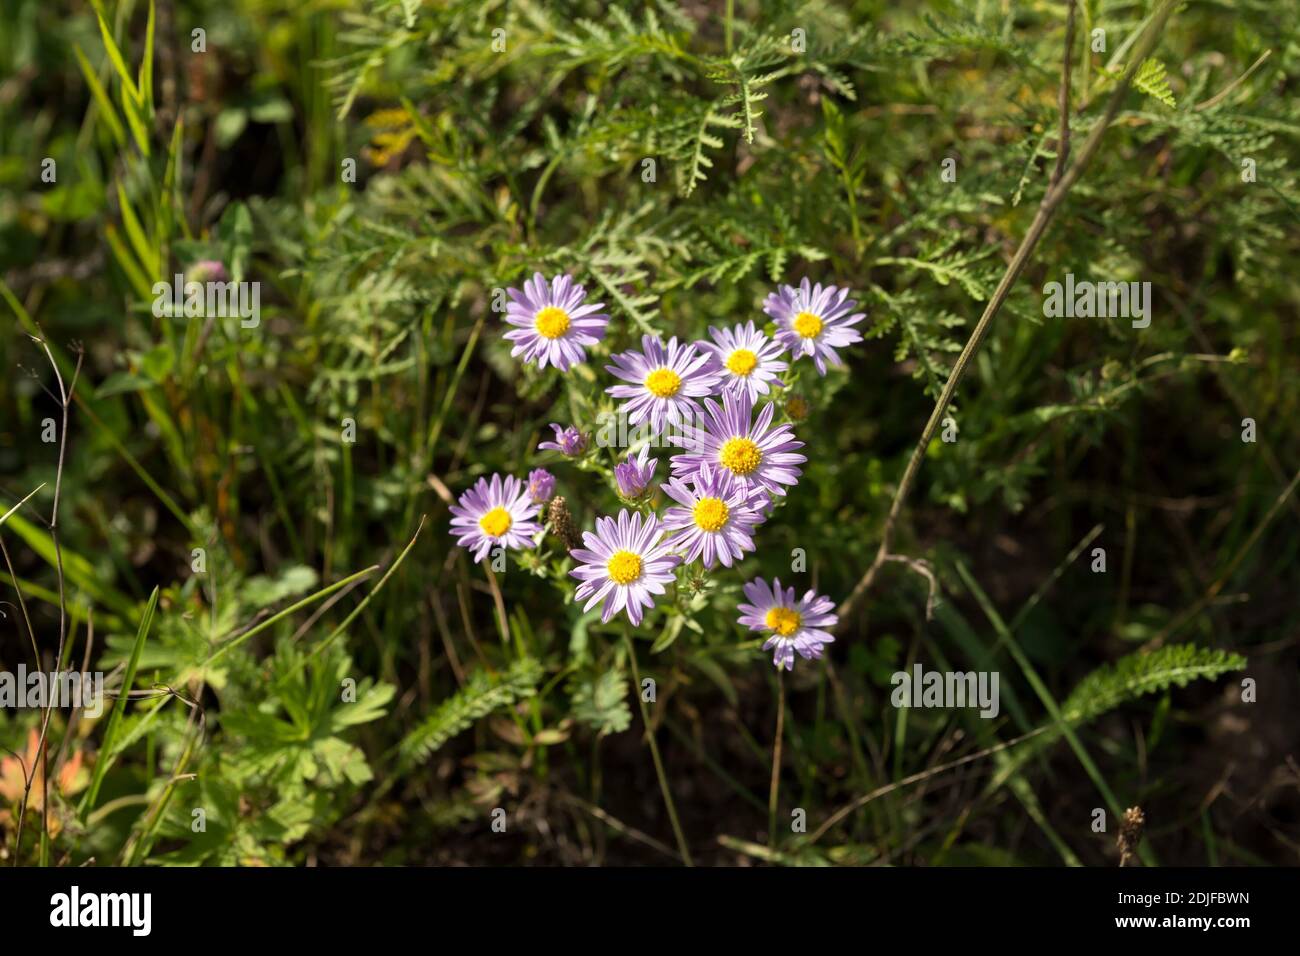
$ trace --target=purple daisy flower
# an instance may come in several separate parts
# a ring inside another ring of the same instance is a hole
[[[556,450],[569,457],[575,457],[583,453],[587,446],[587,437],[574,426],[562,427],[558,424],[552,422],[550,426],[555,434],[555,440],[540,442],[537,448],[543,450]]]
[[[581,564],[568,573],[581,581],[575,593],[575,600],[588,600],[583,610],[588,610],[604,598],[602,621],[607,622],[620,611],[625,610],[633,626],[640,625],[644,608],[653,608],[654,601],[651,595],[665,594],[665,585],[674,579],[673,570],[680,561],[678,556],[670,553],[671,546],[663,541],[664,529],[653,514],[643,518],[640,514],[621,509],[617,518],[601,517],[596,519],[596,533],[582,532],[586,548],[575,549],[570,553]]]
[[[680,479],[673,479],[660,487],[683,507],[668,507],[663,518],[664,527],[673,534],[672,545],[685,549],[688,564],[700,557],[705,568],[712,568],[717,560],[729,568],[744,552],[755,550],[752,532],[762,519],[751,507],[751,493],[742,481],[729,473],[704,465],[691,478],[691,487]]]
[[[535,545],[531,537],[543,530],[535,520],[541,506],[529,498],[528,490],[518,478],[509,475],[503,480],[499,474],[493,474],[491,481],[484,477],[460,496],[457,505],[450,505],[452,516],[450,533],[457,536],[457,544],[473,552],[475,563],[480,562],[495,545],[516,549],[532,549]]]
[[[556,482],[554,475],[544,469],[535,469],[529,473],[528,489],[531,499],[538,503],[545,503],[553,496]]]
[[[752,402],[747,394],[723,394],[723,409],[710,399],[705,399],[707,417],[703,428],[689,428],[682,436],[670,435],[670,440],[688,450],[670,459],[674,476],[682,477],[692,474],[705,465],[729,472],[742,481],[750,492],[762,491],[772,495],[785,495],[787,486],[795,485],[802,471],[796,466],[808,460],[794,451],[804,445],[794,439],[790,424],[770,427],[776,405],[767,402],[754,422],[752,418]]]
[[[784,285],[766,298],[763,308],[778,324],[777,341],[791,352],[792,357],[811,356],[819,374],[826,375],[826,359],[836,366],[844,363],[834,350],[862,340],[862,335],[851,327],[865,318],[865,313],[851,313],[857,302],[847,298],[849,290],[833,286],[811,285],[805,277],[798,288]]]
[[[772,382],[779,382],[778,375],[788,369],[788,363],[777,358],[785,349],[783,345],[773,341],[755,327],[751,320],[744,325],[737,324],[731,329],[710,326],[709,333],[715,343],[700,341],[696,347],[715,356],[722,389],[736,393],[747,392],[751,400],[756,402],[759,394],[768,395]]]
[[[656,337],[646,334],[642,339],[643,353],[632,350],[611,356],[615,364],[605,367],[612,375],[632,384],[610,386],[605,390],[614,397],[631,399],[622,406],[632,426],[648,419],[656,431],[660,431],[665,423],[677,424],[700,411],[696,398],[712,394],[716,387],[719,377],[708,354],[698,353],[694,344],[680,345],[674,336],[666,346]]]
[[[748,505],[756,514],[761,524],[767,521],[775,510],[775,500],[769,493],[760,487],[751,490],[751,495]]]
[[[778,668],[792,669],[796,650],[806,660],[821,658],[825,645],[835,640],[825,628],[834,626],[839,622],[832,601],[810,589],[797,601],[793,587],[783,590],[778,577],[770,586],[760,577],[744,585],[743,592],[751,603],[740,603],[738,623],[749,626],[750,630],[772,633],[762,649],[774,649],[773,663]]]
[[[634,457],[630,452],[624,462],[615,466],[614,473],[619,492],[624,498],[635,499],[644,493],[653,479],[658,459],[649,459],[649,446],[645,445]]]
[[[506,332],[504,337],[516,343],[511,352],[512,356],[524,355],[524,361],[535,361],[543,370],[549,362],[562,372],[572,365],[586,361],[585,348],[598,342],[606,332],[610,316],[599,311],[604,304],[584,304],[586,294],[583,285],[573,283],[569,275],[557,275],[548,282],[540,272],[524,283],[523,292],[513,288],[506,290],[513,301],[507,304],[506,322],[516,328]]]

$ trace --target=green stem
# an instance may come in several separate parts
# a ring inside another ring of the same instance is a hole
[[[645,729],[645,735],[649,745],[662,793],[680,854],[685,865],[690,867],[694,865],[681,827],[651,723],[647,706],[641,691],[641,684],[635,652],[630,633],[625,624],[624,629],[624,638],[634,681],[634,691],[638,700]]]
[[[1122,819],[1124,809],[1069,722],[1065,719],[1055,698],[1023,652],[1000,616],[963,562],[958,561],[955,566],[962,579],[970,589],[991,624],[1026,679],[1048,712],[1052,721],[1064,736],[1079,762],[1102,796],[1116,820]],[[1158,862],[1148,844],[1141,844],[1138,851],[1146,866],[1155,866]]]
[[[771,849],[776,850],[777,812],[779,797],[780,773],[785,703],[784,668],[778,669],[777,716],[769,797],[769,839],[768,844]]]

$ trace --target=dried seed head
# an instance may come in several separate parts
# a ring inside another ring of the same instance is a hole
[[[1125,866],[1135,853],[1143,835],[1145,820],[1145,815],[1140,807],[1132,807],[1125,811],[1120,827],[1117,843],[1121,853],[1120,866]]]
[[[581,538],[575,527],[564,496],[557,496],[551,500],[547,512],[551,530],[561,541],[567,550],[571,551],[581,546]]]

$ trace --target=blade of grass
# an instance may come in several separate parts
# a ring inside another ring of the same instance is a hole
[[[1116,821],[1123,817],[1123,808],[1072,727],[1064,720],[1058,703],[1019,646],[994,607],[963,562],[958,560],[955,564],[959,574],[974,596],[1023,674],[1066,739],[1077,758],[1103,798]],[[1147,866],[1159,865],[1146,842],[1139,846],[1139,854]]]
[[[0,526],[3,526],[8,519],[24,504],[40,491],[45,485],[44,481],[40,485],[21,500],[14,505],[2,516],[0,516]]]
[[[151,107],[154,101],[153,92],[153,67],[156,13],[154,1],[150,0],[146,25],[146,35],[138,77],[138,85],[142,102]]]
[[[1016,767],[1006,772],[1006,784],[1021,803],[1030,819],[1037,825],[1067,866],[1082,866],[1081,862],[1052,826],[1038,803],[1036,795],[1023,772],[1023,767]],[[984,748],[995,748],[999,742],[990,721],[968,711],[962,711],[960,716],[968,730]],[[964,813],[949,832],[940,855],[941,859],[956,841],[967,819]],[[936,661],[943,671],[951,672],[957,670],[943,654],[937,642],[928,640]],[[993,755],[995,766],[1000,769],[1008,765],[1011,759],[1009,752],[998,750]],[[981,799],[986,799],[993,792],[990,787]],[[989,657],[989,669],[994,665]]]
[[[137,216],[123,185],[119,182],[117,186],[117,195],[124,229],[145,275],[154,275],[159,271],[155,259],[153,244],[146,235],[142,224]]]
[[[141,102],[139,90],[133,80],[120,50],[112,35],[112,31],[106,21],[101,0],[90,0],[95,11],[106,51],[123,86],[124,92],[136,103]]]
[[[74,44],[73,51],[92,95],[93,100],[100,110],[100,116],[108,127],[113,138],[119,149],[125,147],[126,141],[125,131],[110,98],[95,74],[79,45]]]
[[[373,565],[333,583],[302,599],[240,634],[221,646],[199,666],[204,670],[231,650],[299,610],[321,599],[378,569],[379,565]]]
[[[422,514],[418,527],[407,545],[381,577],[377,584],[341,623],[319,644],[313,649],[304,662],[315,659],[342,634],[369,604],[374,597],[381,591],[389,579],[403,562],[414,546],[423,528],[425,518]]]
[[[79,407],[99,429],[109,442],[167,509],[181,524],[193,539],[202,537],[187,515],[173,499],[126,448],[122,441],[110,427],[101,420],[86,400],[78,393],[75,397]]]
[[[131,598],[114,589],[101,584],[94,565],[83,556],[65,548],[62,554],[62,570],[72,584],[84,591],[99,603],[130,619],[134,617],[136,605]],[[59,555],[50,532],[15,514],[10,522],[12,528],[27,545],[54,570],[59,571]]]
[[[159,588],[155,587],[149,599],[139,625],[129,661],[124,674],[120,691],[106,726],[99,756],[95,763],[90,786],[77,811],[82,817],[94,807],[105,775],[114,758],[113,746],[123,715],[131,687],[134,681],[141,654],[151,626],[160,594]]]

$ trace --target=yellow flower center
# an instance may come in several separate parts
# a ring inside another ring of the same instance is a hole
[[[540,335],[548,339],[555,339],[563,335],[570,328],[570,317],[564,310],[554,306],[548,306],[538,311],[535,317],[535,328]]]
[[[614,553],[607,562],[607,571],[611,579],[617,584],[626,585],[635,581],[641,576],[642,568],[641,557],[631,551],[621,550]]]
[[[660,368],[650,373],[646,378],[644,384],[651,393],[660,398],[669,398],[676,394],[681,387],[682,381],[679,375],[670,369]]]
[[[509,513],[502,507],[495,507],[480,518],[479,523],[482,530],[491,537],[499,537],[508,531],[512,525],[512,519]]]
[[[747,349],[737,349],[730,354],[725,363],[728,370],[739,376],[747,376],[753,371],[757,364],[757,357],[754,352]]]
[[[755,442],[745,437],[734,437],[727,440],[720,448],[719,459],[720,464],[735,474],[741,476],[748,476],[758,468],[762,460],[762,452]]]
[[[823,320],[816,315],[808,312],[801,312],[794,318],[793,328],[800,336],[806,339],[816,338],[820,333],[823,327]]]
[[[714,497],[706,497],[700,499],[693,508],[693,520],[700,529],[709,532],[716,532],[724,527],[729,517],[729,508],[721,499]]]
[[[774,607],[767,612],[765,619],[765,625],[781,637],[789,637],[797,631],[801,624],[801,615],[796,611],[783,607]]]

